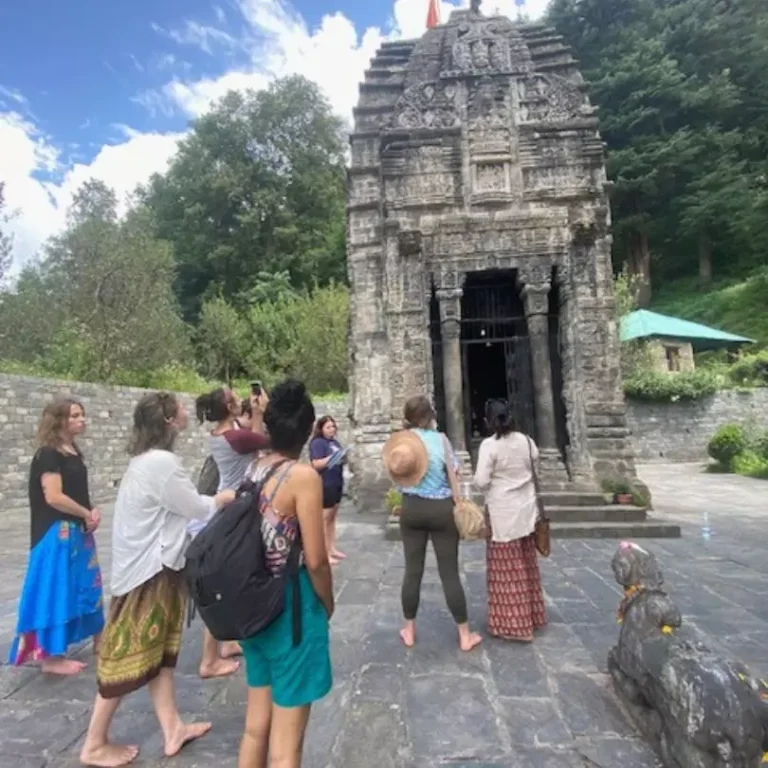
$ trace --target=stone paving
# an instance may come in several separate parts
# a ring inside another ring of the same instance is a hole
[[[658,762],[633,732],[614,697],[606,673],[606,655],[617,634],[615,611],[620,597],[609,566],[615,541],[555,541],[553,556],[541,564],[551,624],[530,647],[486,639],[477,651],[465,655],[456,650],[454,629],[444,604],[433,559],[425,576],[417,648],[406,652],[397,637],[402,559],[398,544],[384,541],[381,525],[347,511],[341,526],[341,540],[350,558],[335,571],[337,610],[331,624],[335,683],[332,693],[314,709],[307,740],[304,768],[535,768],[650,768]],[[655,493],[656,513],[682,522],[683,539],[645,542],[660,558],[670,589],[689,622],[763,675],[768,674],[768,564],[764,552],[768,524],[764,482],[705,474],[690,466],[642,467],[642,474]],[[0,666],[0,764],[5,768],[74,768],[94,692],[92,674],[65,680],[44,679],[34,668],[14,669]],[[162,761],[159,733],[146,690],[126,699],[115,721],[114,737],[142,744],[142,755],[136,765],[188,768],[235,768],[246,691],[241,674],[228,681],[201,682],[196,675],[201,639],[199,625],[186,632],[177,678],[181,707],[193,717],[212,719],[213,732],[173,760]],[[28,535],[26,518],[15,515],[0,521],[0,650],[5,658],[13,629],[18,593],[25,563]],[[485,616],[484,552],[481,544],[462,546],[463,571],[473,622],[482,629]],[[713,532],[709,542],[701,537],[701,513],[707,509]],[[102,563],[108,576],[108,529],[100,532]]]

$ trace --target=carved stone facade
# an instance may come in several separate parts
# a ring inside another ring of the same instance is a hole
[[[460,450],[470,452],[476,439],[477,406],[492,376],[508,379],[506,393],[529,391],[525,403],[518,403],[521,418],[528,413],[543,455],[544,481],[552,487],[595,489],[601,476],[635,476],[620,379],[610,257],[609,213],[602,141],[574,59],[559,37],[542,25],[521,25],[501,17],[487,18],[472,9],[453,13],[448,23],[430,30],[419,40],[383,44],[366,75],[351,137],[348,213],[348,267],[352,289],[350,341],[352,376],[351,416],[356,442],[353,464],[360,504],[377,504],[387,484],[380,458],[383,443],[401,421],[404,399],[419,392],[435,396],[450,438]],[[482,318],[492,310],[466,308],[485,290],[477,306],[507,305],[506,318]],[[480,352],[485,333],[491,333],[499,352],[497,372],[490,353]],[[528,377],[532,387],[515,386]]]

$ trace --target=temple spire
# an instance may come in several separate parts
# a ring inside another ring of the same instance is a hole
[[[426,23],[427,28],[431,29],[439,25],[440,21],[439,14],[439,5],[438,7],[439,0],[429,0],[429,5]]]

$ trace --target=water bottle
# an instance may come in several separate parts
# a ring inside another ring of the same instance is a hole
[[[702,526],[701,531],[702,539],[706,542],[710,541],[712,534],[712,530],[709,522],[708,511],[704,510],[702,520]]]

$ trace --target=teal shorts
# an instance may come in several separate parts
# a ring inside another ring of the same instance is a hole
[[[292,623],[293,590],[288,588],[284,610],[274,622],[257,635],[241,642],[245,662],[247,686],[254,688],[270,687],[273,702],[281,707],[292,708],[308,705],[324,697],[332,688],[332,676],[329,643],[329,623],[325,609],[314,591],[306,569],[302,568],[299,573],[302,625],[301,643],[293,648]]]

